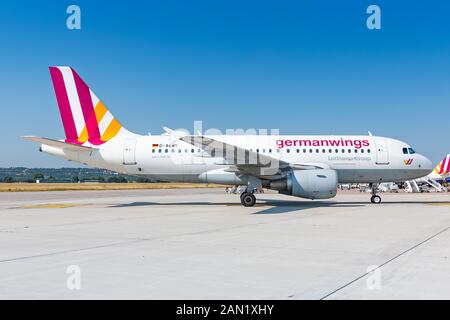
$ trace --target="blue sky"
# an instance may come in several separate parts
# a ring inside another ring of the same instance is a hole
[[[37,152],[37,145],[19,139],[21,135],[29,134],[62,139],[64,134],[48,70],[49,65],[70,65],[75,69],[125,127],[133,132],[159,134],[162,126],[192,129],[194,120],[202,120],[204,128],[278,128],[282,134],[365,134],[369,129],[373,134],[405,140],[437,163],[450,150],[448,118],[450,108],[450,4],[446,1],[365,1],[357,0],[335,1],[234,1],[230,0],[176,1],[140,1],[79,1],[25,1],[3,4],[0,13],[0,35],[2,42],[0,53],[1,133],[2,138],[0,166],[56,167],[69,166],[68,162]],[[366,7],[374,3],[381,7],[382,29],[373,31],[366,29]],[[81,7],[81,30],[67,30],[66,25],[66,7],[75,3]]]

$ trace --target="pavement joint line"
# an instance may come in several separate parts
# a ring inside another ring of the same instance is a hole
[[[102,248],[120,245],[135,242],[141,241],[139,240],[127,240],[129,241],[124,241],[120,242],[107,244],[83,248],[68,250],[59,251],[41,254],[28,256],[25,256],[13,258],[8,259],[0,260],[0,263],[17,261],[50,256],[75,252],[77,252]]]
[[[119,242],[89,247],[76,249],[59,251],[29,256],[25,256],[0,260],[0,263],[16,261],[25,260],[44,257],[57,255],[70,253],[83,251],[97,249],[114,246],[118,246],[123,245],[146,241],[162,240],[179,236],[185,236],[196,235],[205,233],[221,231],[230,229],[234,229],[244,227],[249,227],[247,226],[252,225],[265,224],[263,223],[257,223],[255,224],[248,224],[239,226],[235,226],[231,228],[218,228],[214,229],[197,231],[179,234],[170,235],[165,237],[145,238],[139,238],[126,241]]]
[[[450,229],[450,227],[446,227],[440,231],[420,242],[409,248],[405,250],[378,266],[377,265],[377,269],[379,269],[402,256],[408,253],[422,245],[438,236],[447,231]],[[368,271],[347,283],[341,286],[333,291],[322,297],[318,300],[324,300],[342,290],[371,273],[371,271]],[[290,295],[291,298],[295,295]]]
[[[201,234],[205,234],[213,232],[218,232],[222,231],[238,229],[247,227],[251,226],[271,224],[275,222],[257,222],[258,223],[249,223],[241,225],[237,225],[226,228],[214,228],[212,229],[195,231],[178,234],[175,234],[163,237],[145,238],[137,238],[125,241],[113,243],[108,244],[76,249],[59,251],[28,256],[25,256],[0,260],[0,263],[16,261],[25,260],[44,257],[77,252],[115,246],[125,245],[139,242],[160,240],[169,239],[176,237],[183,236],[193,236]],[[285,219],[274,223],[277,223],[288,221],[292,219]]]

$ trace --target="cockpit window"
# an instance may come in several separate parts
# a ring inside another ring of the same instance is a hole
[[[413,154],[417,153],[411,148],[409,147],[405,147],[402,149],[404,155],[405,154]]]

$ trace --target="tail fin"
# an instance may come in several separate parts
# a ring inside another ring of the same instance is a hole
[[[57,67],[49,67],[52,80],[66,136],[66,142],[77,144],[81,144],[88,142],[94,145],[100,145],[113,138],[120,133],[127,132],[118,121],[108,110],[92,91],[71,67],[63,66]]]
[[[450,154],[448,154],[437,166],[434,170],[434,172],[440,175],[442,175],[446,174],[450,172]]]

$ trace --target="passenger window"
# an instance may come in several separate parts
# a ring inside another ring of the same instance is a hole
[[[168,149],[165,149],[165,153],[168,153]]]
[[[358,153],[358,151],[359,150],[355,149],[355,153]]]
[[[181,153],[183,151],[180,149],[178,149],[178,153]]]
[[[340,151],[337,149],[335,149],[335,153],[338,153]]]
[[[345,153],[345,149],[342,149],[342,153]]]
[[[194,149],[191,149],[191,153],[194,153]]]
[[[161,153],[161,149],[158,149],[158,153]]]
[[[322,153],[325,153],[327,151],[324,149],[322,149]]]
[[[372,151],[369,149],[368,148],[367,153],[370,153]]]
[[[309,149],[309,152],[312,153],[313,152],[312,149]]]
[[[155,149],[152,149],[152,153],[155,153]]]
[[[364,153],[364,149],[361,149],[361,153]]]
[[[290,153],[290,149],[285,150],[288,152],[286,153]]]
[[[316,149],[316,153],[319,153],[319,149]]]
[[[270,152],[268,153],[272,153],[272,149],[267,150]]]
[[[348,153],[351,153],[352,152],[351,149],[348,149]]]
[[[301,151],[298,149],[295,151],[298,153]]]
[[[277,149],[277,153],[280,153],[280,149]]]
[[[303,149],[303,153],[306,153],[306,149]]]
[[[330,152],[328,153],[332,153],[332,149],[327,150]]]

